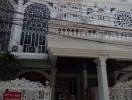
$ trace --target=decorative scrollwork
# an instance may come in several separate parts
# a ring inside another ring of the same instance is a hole
[[[23,27],[22,31],[21,40],[21,45],[23,45],[23,52],[27,52],[34,53],[34,52],[41,53],[45,53],[46,51],[46,35],[48,31],[48,21],[50,16],[50,12],[48,8],[47,9],[46,5],[35,3],[36,4],[31,4],[31,5],[27,7],[24,13]]]
[[[48,81],[46,81],[45,86],[43,85],[39,82],[34,82],[27,80],[23,78],[24,79],[19,79],[8,81],[0,81],[0,100],[1,100],[2,94],[8,89],[10,91],[18,91],[22,93],[22,100],[51,100],[51,88]]]
[[[114,21],[115,26],[126,27],[132,27],[132,13],[124,11],[119,11],[115,14]]]
[[[132,88],[132,81],[123,81],[125,82],[120,82],[115,85],[114,88]]]
[[[125,82],[120,82],[115,85],[110,91],[110,100],[131,100],[132,98],[132,81],[123,81]]]
[[[44,88],[44,86],[39,82],[32,82],[23,78],[24,79],[19,80],[21,79],[19,79],[8,81],[0,81],[0,89],[7,89],[8,87],[8,89],[12,88],[16,89],[14,88],[19,88],[24,89],[22,88],[26,89],[27,88],[33,89],[37,88],[35,89],[40,88]]]

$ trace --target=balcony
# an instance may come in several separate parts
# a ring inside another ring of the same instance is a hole
[[[64,23],[60,26],[56,26],[58,27],[51,26],[52,28],[49,33],[51,34],[53,33],[55,34],[56,32],[56,35],[60,35],[68,37],[77,38],[87,40],[101,42],[113,43],[120,44],[128,45],[129,47],[129,45],[132,46],[131,43],[132,45],[132,32],[127,30],[113,28],[107,27],[107,28],[100,26],[86,26],[81,24],[80,25],[79,27],[79,23],[76,27],[76,23],[74,26],[71,22],[70,26],[67,25],[67,27]],[[83,27],[85,26],[85,28]]]
[[[120,5],[109,5],[108,3],[108,9],[106,5],[104,5],[101,7],[94,7],[94,5],[89,5],[87,6],[71,4],[72,5],[64,4],[60,4],[57,8],[52,10],[54,10],[54,14],[50,17],[52,18],[56,18],[54,19],[69,21],[82,23],[96,25],[101,25],[110,27],[114,27],[126,29],[131,29],[132,25],[132,15],[130,6],[129,6],[124,9],[121,8]]]

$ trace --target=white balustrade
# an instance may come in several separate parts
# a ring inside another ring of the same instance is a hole
[[[104,30],[104,31],[94,29],[82,30],[74,28],[65,28],[61,27],[63,28],[58,28],[56,32],[60,34],[61,35],[72,37],[80,38],[85,39],[90,39],[99,40],[104,41],[102,40],[108,41],[123,42],[131,42],[132,38],[132,33],[124,32],[109,31]]]
[[[116,27],[126,29],[131,29],[132,25],[132,17],[131,8],[127,7],[125,7],[127,8],[123,10],[119,8],[118,7],[118,6],[114,8],[110,8],[109,10],[109,6],[107,9],[108,4],[106,7],[106,8],[95,7],[85,6],[85,7],[81,5],[76,4],[72,5],[73,4],[69,4],[65,3],[67,4],[62,4],[58,5],[58,9],[59,9],[57,13],[56,11],[56,17],[52,17],[54,18],[58,18],[57,19],[70,21],[75,22],[79,22],[89,24],[97,25],[101,25],[111,27]],[[59,14],[59,18],[58,16]],[[66,15],[63,15],[64,14]]]

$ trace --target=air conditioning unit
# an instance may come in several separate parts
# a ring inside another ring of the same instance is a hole
[[[34,53],[35,51],[35,47],[29,47],[29,51],[30,53]]]
[[[12,52],[17,52],[19,48],[17,45],[13,45],[12,48]]]
[[[12,49],[12,52],[22,53],[23,51],[23,46],[21,45],[13,45],[11,49]]]

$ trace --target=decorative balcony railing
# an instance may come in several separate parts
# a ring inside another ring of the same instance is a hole
[[[95,28],[91,29],[87,29],[83,30],[78,28],[72,28],[58,27],[60,28],[55,28],[57,29],[52,31],[56,31],[59,35],[67,36],[71,37],[84,39],[91,40],[95,40],[103,42],[109,41],[108,42],[127,43],[132,43],[132,33],[130,32],[114,31],[110,30],[112,31],[105,30],[93,29]]]
[[[89,24],[97,25],[101,25],[113,27],[118,27],[122,28],[131,29],[132,25],[132,15],[131,11],[129,7],[128,6],[127,11],[118,9],[119,8],[106,8],[108,7],[104,8],[94,7],[95,6],[91,7],[89,6],[83,7],[83,4],[82,6],[69,4],[69,5],[67,4],[63,5],[65,4],[60,4],[60,6],[56,7],[57,8],[52,10],[55,10],[56,16],[50,16],[59,20],[65,20],[69,21],[78,22]],[[72,9],[73,8],[75,9]]]

